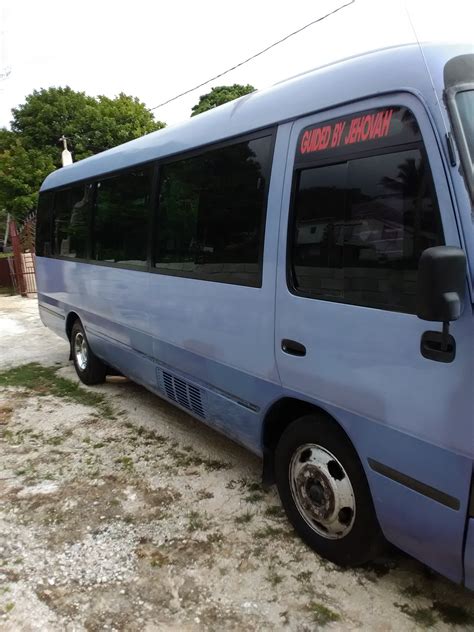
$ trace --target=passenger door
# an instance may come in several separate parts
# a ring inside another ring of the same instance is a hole
[[[462,577],[462,548],[472,464],[472,313],[469,305],[451,330],[458,344],[455,361],[443,363],[424,358],[420,351],[420,338],[426,330],[440,330],[440,324],[420,321],[415,314],[415,294],[418,257],[425,248],[443,243],[460,246],[452,205],[436,138],[421,103],[407,95],[395,95],[389,99],[375,99],[297,121],[292,129],[284,189],[277,278],[276,351],[278,370],[287,394],[316,403],[342,425],[355,447],[365,469],[382,529],[391,542],[458,582]]]

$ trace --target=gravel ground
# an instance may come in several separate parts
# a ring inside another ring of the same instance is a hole
[[[259,484],[260,463],[251,455],[137,385],[118,377],[97,388],[80,388],[67,358],[67,344],[43,327],[38,317],[36,301],[14,297],[0,297],[0,454],[0,629],[5,631],[156,630],[263,630],[366,629],[382,631],[412,630],[429,627],[438,630],[474,629],[473,594],[439,577],[414,560],[394,551],[370,566],[355,570],[342,570],[316,556],[294,534],[282,514],[275,490],[264,491]],[[32,369],[23,365],[33,362],[42,363]]]

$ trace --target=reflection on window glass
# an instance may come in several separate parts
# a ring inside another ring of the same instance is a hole
[[[93,227],[94,260],[132,265],[145,266],[147,261],[148,215],[150,192],[150,170],[142,170],[128,173],[115,177],[105,179],[97,184],[96,202]]]
[[[336,165],[301,171],[296,199],[296,219],[293,255],[293,273],[296,287],[317,297],[398,311],[414,312],[416,277],[419,258],[424,249],[443,243],[442,235],[436,203],[433,197],[429,170],[420,151],[416,149],[358,159]]]
[[[263,214],[265,199],[265,187],[270,157],[271,137],[265,137],[206,152],[199,156],[163,166],[161,170],[161,177],[156,246],[154,257],[155,266],[162,271],[178,271],[189,276],[245,285],[260,285],[260,254],[263,241]]]
[[[36,227],[36,254],[39,256],[51,256],[52,252],[51,238],[52,218],[53,209],[54,193],[50,191],[40,193],[38,203]]]
[[[88,257],[88,251],[90,216],[92,201],[92,185],[81,185],[55,192],[53,230],[54,254],[60,256],[84,259]]]

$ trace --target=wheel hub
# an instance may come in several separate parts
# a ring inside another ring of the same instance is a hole
[[[320,535],[329,539],[338,539],[344,537],[351,530],[355,516],[355,498],[351,483],[345,470],[335,456],[321,446],[313,444],[306,444],[296,451],[290,463],[290,483],[292,495],[299,512],[307,523]]]
[[[327,520],[330,515],[334,511],[335,501],[334,491],[331,486],[330,482],[325,475],[324,472],[312,463],[305,463],[297,477],[297,482],[305,509],[318,521]]]
[[[74,352],[77,364],[81,370],[85,370],[87,364],[88,356],[87,343],[84,336],[81,332],[78,332],[75,337],[74,342]]]

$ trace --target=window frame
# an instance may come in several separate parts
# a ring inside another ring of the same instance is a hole
[[[444,244],[445,240],[445,233],[432,171],[425,145],[422,138],[417,141],[400,144],[396,143],[373,149],[352,148],[346,153],[336,157],[319,158],[309,161],[303,165],[295,160],[293,168],[287,230],[286,257],[286,282],[289,292],[295,296],[341,304],[355,307],[378,310],[386,312],[401,313],[413,315],[414,312],[403,309],[388,308],[370,305],[364,305],[335,297],[323,297],[307,290],[302,290],[296,287],[293,269],[293,261],[292,256],[295,238],[296,207],[297,192],[300,179],[300,173],[304,170],[350,162],[358,159],[390,154],[417,149],[429,168],[429,189],[436,208],[436,221],[438,230]]]
[[[172,155],[160,160],[158,166],[156,198],[153,211],[150,262],[150,272],[166,276],[186,278],[202,281],[247,287],[261,288],[263,284],[263,273],[264,251],[269,192],[274,156],[277,126],[272,126],[252,132],[230,138],[177,154]],[[263,199],[261,218],[262,233],[259,245],[257,266],[258,264],[257,282],[238,283],[214,278],[210,275],[183,270],[176,270],[155,267],[155,251],[157,240],[157,234],[160,196],[162,183],[161,167],[196,157],[203,156],[209,152],[270,136],[270,142],[268,172],[265,178],[265,187]]]

